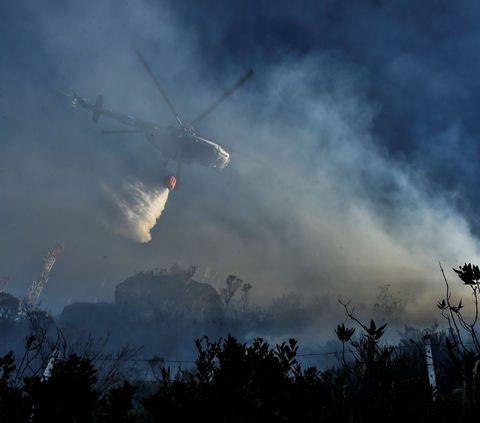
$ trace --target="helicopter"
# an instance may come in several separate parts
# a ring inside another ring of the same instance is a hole
[[[151,145],[160,150],[164,159],[163,166],[168,168],[170,160],[176,161],[178,165],[176,175],[167,175],[164,180],[164,188],[174,189],[176,184],[178,190],[178,182],[180,177],[182,164],[188,164],[195,163],[222,171],[230,161],[230,155],[225,147],[218,143],[199,135],[194,132],[193,124],[202,120],[217,107],[249,78],[255,73],[252,68],[231,87],[214,103],[190,123],[183,123],[174,107],[146,61],[138,49],[135,52],[174,115],[178,123],[177,127],[170,125],[163,125],[143,120],[107,109],[103,107],[103,96],[99,95],[95,104],[91,104],[85,99],[76,94],[71,95],[61,89],[61,93],[72,98],[72,108],[76,107],[77,103],[82,107],[93,112],[93,122],[97,123],[101,115],[114,119],[126,125],[136,128],[131,130],[102,130],[101,133],[105,135],[132,133],[143,133]]]

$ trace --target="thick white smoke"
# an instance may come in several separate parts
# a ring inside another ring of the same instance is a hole
[[[148,188],[141,182],[137,180],[133,182],[125,182],[122,192],[115,191],[104,186],[105,190],[113,197],[121,212],[120,217],[104,224],[112,231],[135,241],[146,243],[151,240],[150,230],[153,228],[164,209],[169,195],[169,189],[164,187],[152,188]]]

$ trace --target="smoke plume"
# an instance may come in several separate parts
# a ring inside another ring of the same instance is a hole
[[[253,285],[252,301],[266,301],[300,289],[310,297],[328,295],[368,304],[378,296],[378,286],[390,285],[391,292],[411,293],[408,312],[437,313],[436,303],[444,291],[437,260],[447,269],[470,261],[478,264],[480,255],[477,181],[480,177],[478,101],[477,52],[479,6],[466,8],[461,2],[443,2],[441,7],[431,7],[435,2],[365,2],[338,6],[338,2],[308,0],[295,12],[284,0],[272,15],[268,2],[202,2],[185,8],[185,3],[168,0],[129,2],[96,1],[35,3],[6,0],[0,3],[1,82],[0,206],[0,272],[10,271],[12,294],[22,295],[38,271],[38,263],[56,238],[68,246],[43,293],[44,306],[59,312],[71,296],[76,301],[91,301],[105,275],[109,276],[100,300],[111,300],[115,286],[139,269],[168,268],[174,263],[221,269],[222,280],[232,273]],[[203,121],[194,123],[197,133],[225,145],[231,153],[231,164],[221,173],[194,163],[184,168],[183,188],[162,214],[168,193],[160,186],[162,154],[147,143],[144,136],[103,136],[101,131],[128,128],[104,116],[94,125],[91,114],[83,108],[71,109],[60,88],[94,99],[104,94],[104,107],[161,125],[179,124],[134,52],[139,48],[184,122],[190,122],[208,107],[250,67],[256,74]],[[241,157],[236,150],[263,160],[261,165]]]
[[[121,213],[119,217],[112,222],[105,222],[106,226],[114,232],[132,240],[144,243],[149,242],[151,238],[150,230],[153,228],[164,209],[169,195],[169,189],[162,187],[148,188],[141,182],[136,180],[133,182],[125,182],[122,192],[115,191],[104,187],[107,192],[113,197]]]

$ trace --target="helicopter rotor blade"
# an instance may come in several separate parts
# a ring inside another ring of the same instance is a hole
[[[202,120],[211,112],[222,102],[234,92],[238,88],[249,78],[254,74],[254,70],[250,69],[246,74],[229,89],[211,106],[193,121],[189,124],[192,125],[198,121]]]
[[[129,134],[144,133],[143,131],[139,130],[103,130],[100,132],[104,135],[119,134]]]
[[[167,95],[156,78],[145,59],[144,59],[139,50],[134,50],[145,68],[150,75],[153,81],[161,93],[172,112],[180,125],[183,126],[183,125],[178,115],[178,114],[170,101]]]

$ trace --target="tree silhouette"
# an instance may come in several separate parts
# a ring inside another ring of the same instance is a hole
[[[10,294],[4,292],[0,292],[0,328],[5,328],[5,327],[14,325],[18,320],[20,316],[20,300]]]
[[[225,307],[224,312],[226,313],[233,298],[236,292],[240,287],[243,283],[243,281],[234,275],[229,275],[226,281],[226,288],[222,288],[220,291],[220,295],[223,301]]]

